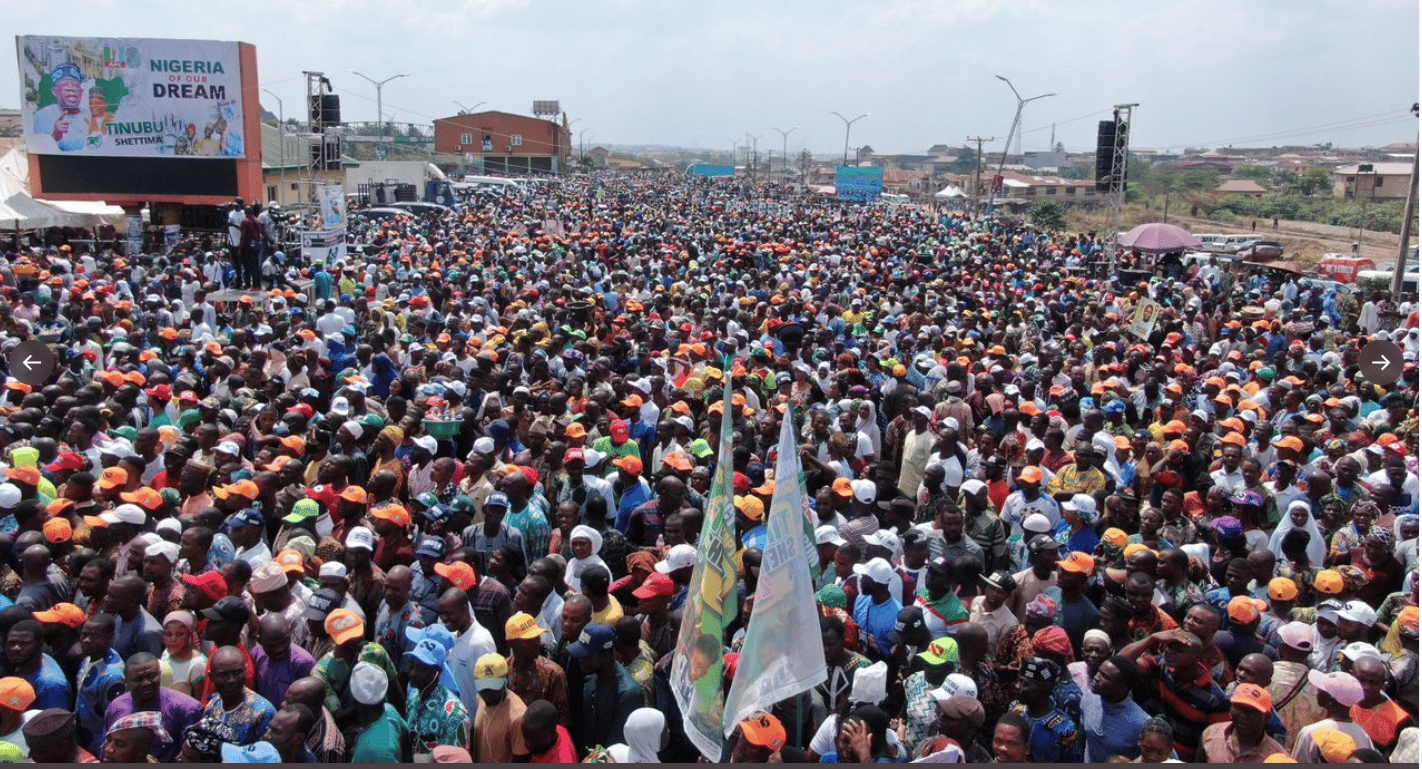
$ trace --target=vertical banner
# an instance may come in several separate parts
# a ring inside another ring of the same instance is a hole
[[[131,215],[126,217],[127,251],[130,258],[135,257],[141,254],[143,250],[143,222],[141,217]]]
[[[801,466],[792,410],[788,410],[782,426],[775,472],[775,489],[767,517],[767,543],[738,670],[727,697],[723,730],[728,737],[740,721],[760,710],[769,710],[777,703],[809,690],[825,680],[827,673],[820,636],[819,619],[808,557],[816,554],[812,534],[807,534]]]
[[[343,185],[318,185],[315,190],[319,221],[319,229],[302,232],[302,253],[313,262],[322,262],[329,265],[346,257],[346,209]]]
[[[322,230],[339,230],[344,231],[347,225],[346,218],[346,210],[343,186],[338,184],[330,184],[317,186],[317,194],[322,226]]]
[[[733,498],[732,391],[728,375],[725,379],[723,398],[724,406],[716,468],[701,536],[698,542],[698,559],[693,571],[671,669],[670,684],[683,716],[687,736],[708,760],[719,761],[723,746],[722,728],[724,703],[722,692],[724,632],[738,611],[736,553]]]

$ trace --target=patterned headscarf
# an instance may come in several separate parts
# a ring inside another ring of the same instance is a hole
[[[106,732],[106,737],[110,736],[117,732],[137,728],[147,728],[153,733],[155,741],[162,743],[171,743],[171,737],[162,724],[162,716],[159,712],[151,711],[142,711],[125,716],[114,722]]]
[[[1216,519],[1211,522],[1211,527],[1221,538],[1228,539],[1237,539],[1243,536],[1243,528],[1239,519],[1233,516],[1223,516]]]
[[[404,437],[404,430],[397,425],[389,425],[380,430],[379,435],[388,439],[398,448],[403,441]]]
[[[236,549],[234,543],[226,534],[219,533],[214,535],[208,554],[208,558],[214,569],[219,571],[236,559]]]
[[[174,623],[178,623],[184,626],[188,632],[188,645],[191,650],[197,650],[200,646],[200,639],[196,631],[197,623],[194,614],[188,611],[171,611],[163,619],[163,626]]]
[[[843,588],[837,585],[827,585],[819,589],[815,596],[816,602],[828,608],[833,608],[844,609],[847,605],[847,596]]]
[[[1026,606],[1026,616],[1031,619],[1054,621],[1057,615],[1058,606],[1056,602],[1045,594],[1040,594]]]
[[[1375,539],[1381,542],[1390,553],[1394,549],[1396,542],[1395,533],[1390,529],[1383,526],[1373,526],[1366,535],[1366,539]]]
[[[204,717],[197,723],[187,728],[183,736],[185,744],[190,746],[198,753],[201,760],[215,762],[220,762],[222,744],[237,744],[240,738],[233,728],[221,721],[211,717]]]
[[[1070,663],[1074,660],[1071,642],[1066,632],[1062,627],[1054,625],[1039,630],[1032,638],[1032,644],[1034,652],[1045,654],[1050,654],[1063,659]]]

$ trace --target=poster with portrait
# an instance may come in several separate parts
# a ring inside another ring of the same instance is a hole
[[[29,153],[94,156],[212,158],[229,159],[245,156],[240,55],[238,42],[120,38],[78,38],[47,36],[18,36],[17,43],[24,136]]]

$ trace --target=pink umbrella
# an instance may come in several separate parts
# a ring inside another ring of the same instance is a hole
[[[1202,244],[1192,235],[1181,227],[1164,223],[1145,223],[1119,236],[1117,240],[1118,244],[1127,249],[1148,253],[1168,253],[1202,248]]]

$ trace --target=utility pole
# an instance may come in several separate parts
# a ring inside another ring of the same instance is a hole
[[[977,136],[975,137],[966,137],[967,141],[975,142],[977,146],[976,155],[976,162],[973,188],[972,192],[974,200],[975,208],[981,193],[982,148],[984,142],[994,141],[996,137],[985,137]]]
[[[1055,92],[1043,94],[1025,99],[1021,97],[1010,80],[1000,75],[995,75],[998,79],[1008,84],[1017,100],[1017,104],[1011,128],[1006,139],[996,176],[1001,177],[1004,169],[1006,160],[1013,141],[1013,137],[1019,133],[1020,121],[1023,109],[1026,104],[1032,101],[1057,95]],[[994,182],[987,206],[991,208],[995,200],[997,186]]]
[[[798,125],[787,130],[784,130],[774,126],[773,129],[782,134],[782,172],[788,172],[788,164],[787,143],[788,135],[798,129]]]
[[[751,135],[747,132],[746,136],[751,145],[751,152],[748,163],[750,167],[750,172],[753,182],[756,175],[756,167],[758,159],[758,140],[762,135]]]
[[[842,165],[847,167],[848,161],[849,137],[852,124],[865,117],[869,116],[869,113],[862,114],[852,119],[848,119],[836,112],[831,110],[831,113],[843,121],[845,125],[845,134],[844,149]]]
[[[1422,157],[1422,146],[1414,155],[1414,161],[1409,182],[1408,195],[1404,211],[1399,248],[1391,284],[1392,300],[1397,301],[1401,291],[1406,268],[1406,260],[1410,244],[1412,224],[1417,208],[1419,161]],[[1419,105],[1414,103],[1411,110],[1415,119],[1419,113]]]

